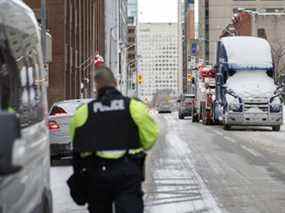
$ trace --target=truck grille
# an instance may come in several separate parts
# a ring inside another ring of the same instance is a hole
[[[269,103],[259,103],[248,102],[244,103],[244,111],[247,111],[251,109],[256,109],[263,112],[267,112],[269,111],[268,104]]]

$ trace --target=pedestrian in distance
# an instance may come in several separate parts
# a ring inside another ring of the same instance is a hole
[[[73,165],[74,172],[67,182],[70,188],[71,195],[75,202],[80,205],[88,204],[88,209],[90,213],[143,213],[144,209],[142,185],[145,171],[144,165],[146,155],[145,151],[151,149],[157,140],[159,133],[159,128],[149,113],[148,107],[141,101],[123,96],[116,88],[116,80],[111,70],[104,66],[100,66],[95,73],[95,85],[97,93],[97,98],[89,103],[79,108],[76,112],[70,124],[70,132],[73,143]]]

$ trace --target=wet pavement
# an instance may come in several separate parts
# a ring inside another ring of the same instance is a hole
[[[220,126],[204,126],[200,124],[193,124],[190,119],[186,120],[178,120],[176,112],[171,114],[154,114],[161,126],[162,133],[156,146],[149,154],[147,162],[147,177],[144,185],[146,213],[217,213],[221,212],[230,213],[285,213],[285,131],[284,126],[280,132],[272,132],[266,128],[237,128],[232,131],[224,131]],[[52,167],[52,185],[55,213],[87,213],[84,208],[76,206],[69,197],[68,190],[65,183],[72,170],[68,165]]]

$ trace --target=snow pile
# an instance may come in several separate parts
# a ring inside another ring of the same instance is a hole
[[[269,44],[266,40],[260,38],[254,37],[240,36],[235,37],[226,37],[221,39],[222,43],[224,44],[227,56],[229,68],[235,68],[233,69],[244,68],[258,68],[263,69],[268,68],[272,68],[272,61],[271,48]]]
[[[274,83],[274,80],[267,75],[265,71],[237,71],[233,76],[229,77],[226,84],[227,88],[233,90],[236,94],[242,98],[269,98],[273,96],[273,94],[277,87]]]

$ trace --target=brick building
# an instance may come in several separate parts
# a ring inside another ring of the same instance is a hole
[[[91,97],[93,89],[92,80],[92,71],[93,65],[92,60],[98,50],[100,55],[105,55],[105,27],[104,0],[46,0],[48,29],[53,38],[53,61],[50,65],[49,72],[49,85],[48,94],[49,104],[59,100],[84,97]],[[33,8],[36,14],[39,14],[40,8],[40,0],[25,0],[26,3]]]
[[[51,103],[59,99],[68,99],[73,98],[88,97],[92,95],[93,86],[92,85],[92,73],[93,65],[92,61],[97,50],[102,55],[104,55],[105,48],[104,0],[47,0],[47,7],[48,27],[54,39],[53,44],[53,63],[51,64],[49,76],[50,83],[49,92],[49,101]]]
[[[24,2],[32,8],[37,18],[39,19],[40,15],[41,1],[42,0],[24,0]]]
[[[184,93],[188,93],[190,92],[191,84],[187,79],[187,75],[189,74],[190,70],[189,63],[191,59],[192,53],[191,55],[192,44],[194,43],[195,37],[195,23],[194,4],[194,0],[179,0],[179,26],[178,24],[179,30],[179,36],[178,34],[179,40],[180,38],[179,43],[181,42],[183,46],[178,45],[179,53],[179,65],[180,65],[179,69],[183,69],[181,75],[180,73],[178,74],[182,76],[182,79],[179,76],[179,87],[183,86],[182,87],[182,92]],[[182,84],[180,81],[182,80]]]

